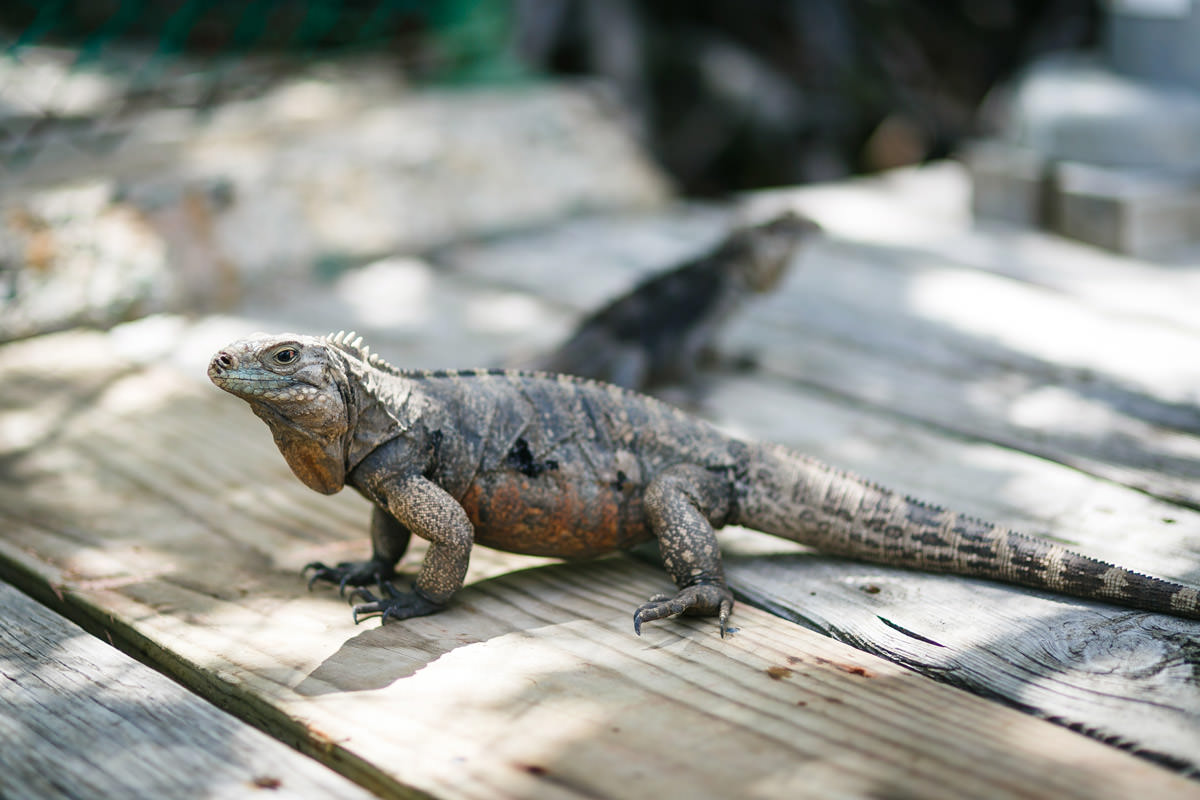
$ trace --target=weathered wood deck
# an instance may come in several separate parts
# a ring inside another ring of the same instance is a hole
[[[738,606],[736,635],[721,641],[709,620],[668,621],[632,635],[631,609],[668,583],[659,569],[625,556],[574,566],[477,550],[468,587],[450,612],[401,624],[352,626],[347,605],[329,590],[305,591],[297,572],[306,561],[360,557],[366,550],[366,503],[354,496],[319,497],[293,479],[258,419],[203,380],[204,361],[219,344],[252,328],[359,328],[389,360],[415,366],[487,364],[555,340],[579,312],[718,234],[727,211],[700,207],[657,219],[593,219],[442,250],[429,263],[399,259],[234,319],[151,319],[106,333],[68,332],[0,347],[0,577],[176,679],[194,701],[209,700],[384,796],[487,797],[1031,797],[1200,796],[1200,624],[944,576],[928,576],[826,558],[748,531],[726,533],[729,571],[742,597],[779,614]],[[736,433],[781,441],[915,495],[1046,536],[1143,570],[1200,585],[1200,316],[1200,271],[1120,259],[1034,234],[979,230],[968,225],[958,171],[945,167],[855,184],[757,196],[750,203],[795,203],[832,232],[808,251],[782,290],[757,306],[730,330],[729,347],[755,349],[761,370],[709,378],[700,410]],[[0,706],[16,730],[38,730],[47,712],[22,700],[12,675],[44,660],[0,651]],[[190,775],[196,796],[218,796],[241,767]],[[338,795],[302,769],[278,766],[286,789]],[[31,778],[0,769],[0,796],[33,795]],[[200,750],[214,737],[243,750],[241,734],[201,721]],[[78,763],[108,772],[99,746],[80,741]],[[95,656],[96,701],[118,666]],[[0,600],[9,619],[32,614],[6,590]],[[171,751],[150,731],[141,746],[170,763]],[[26,736],[0,758],[46,745]],[[154,795],[151,782],[121,791]]]
[[[0,584],[0,666],[5,682],[0,695],[0,789],[7,800],[42,800],[60,797],[251,797],[272,789],[272,796],[303,798],[371,798],[371,793],[230,715],[63,619],[6,584]]]

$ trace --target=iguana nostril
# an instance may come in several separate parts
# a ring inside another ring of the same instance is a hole
[[[237,367],[237,359],[232,355],[225,351],[219,351],[213,358],[208,367],[208,373],[211,379],[216,379],[222,377],[228,372]]]

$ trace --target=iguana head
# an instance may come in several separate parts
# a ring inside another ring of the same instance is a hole
[[[232,343],[219,351],[210,362],[207,374],[216,386],[247,401],[255,413],[269,425],[277,445],[295,474],[310,488],[328,495],[338,491],[344,486],[354,404],[346,354],[327,339],[293,334],[257,334]]]
[[[731,236],[729,245],[744,250],[747,257],[739,261],[745,266],[745,277],[751,288],[759,293],[772,290],[784,274],[789,263],[802,243],[821,231],[821,227],[814,221],[793,211],[787,211],[765,222],[740,229]]]

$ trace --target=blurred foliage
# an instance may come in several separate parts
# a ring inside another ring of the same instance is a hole
[[[548,72],[598,74],[616,83],[638,111],[646,136],[658,158],[690,194],[717,194],[732,190],[833,178],[944,156],[974,130],[979,105],[992,88],[1043,52],[1089,46],[1096,40],[1099,14],[1096,0],[640,0],[541,2],[517,1],[519,48],[528,62]]]

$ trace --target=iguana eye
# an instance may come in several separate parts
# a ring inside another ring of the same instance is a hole
[[[299,355],[298,349],[293,348],[286,348],[279,351],[274,354],[274,359],[277,363],[284,364],[288,364],[294,362]]]

